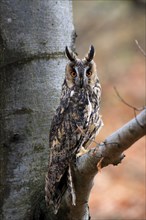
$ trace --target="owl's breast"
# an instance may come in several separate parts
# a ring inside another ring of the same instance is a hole
[[[88,98],[88,102],[86,106],[86,116],[88,123],[90,118],[90,117],[93,111],[93,109],[90,99],[89,101],[89,96]]]
[[[91,115],[93,111],[92,103],[91,102],[87,91],[83,90],[79,90],[81,91],[71,91],[70,96],[70,109],[72,112],[73,120],[75,120],[78,126],[79,126],[84,129],[88,126]]]

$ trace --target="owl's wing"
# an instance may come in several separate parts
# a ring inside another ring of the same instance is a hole
[[[98,114],[98,112],[96,113],[92,115],[91,114],[90,121],[90,126],[89,126],[87,131],[86,134],[85,139],[84,137],[83,147],[86,149],[94,140],[96,136],[97,135],[98,135],[100,131],[103,126],[103,123],[101,115]]]
[[[73,109],[71,103],[63,102],[62,100],[61,104],[57,110],[52,122],[50,133],[50,150],[51,148],[50,154],[48,172],[46,176],[46,185],[45,189],[46,193],[46,200],[48,204],[49,205],[53,204],[55,213],[58,211],[62,197],[65,192],[67,188],[68,179],[69,175],[68,171],[69,165],[75,156],[79,147],[80,147],[82,139],[82,134],[78,131],[76,123],[76,121],[72,119],[77,117],[75,117],[75,113],[76,114]]]

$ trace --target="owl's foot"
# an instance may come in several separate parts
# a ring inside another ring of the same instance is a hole
[[[79,152],[79,153],[76,154],[76,157],[79,157],[87,153],[89,150],[88,150],[83,147],[82,146]]]

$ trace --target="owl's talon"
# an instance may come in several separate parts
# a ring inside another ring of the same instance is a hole
[[[89,150],[84,148],[85,147],[81,147],[81,148],[79,152],[79,153],[76,154],[76,157],[79,157],[87,153]]]

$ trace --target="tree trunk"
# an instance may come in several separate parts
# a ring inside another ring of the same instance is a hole
[[[66,60],[64,56],[64,49],[66,45],[73,47],[74,32],[72,22],[72,6],[69,0],[62,1],[54,0],[56,1],[47,0],[37,1],[1,0],[0,5],[0,157],[1,155],[0,174],[1,179],[0,188],[0,193],[1,219],[6,220],[10,219],[14,220],[33,219],[47,219],[44,206],[40,208],[36,211],[37,204],[39,199],[44,198],[43,194],[44,190],[44,179],[47,168],[49,148],[48,147],[48,137],[51,118],[58,103],[62,81],[64,76],[64,72]]]

